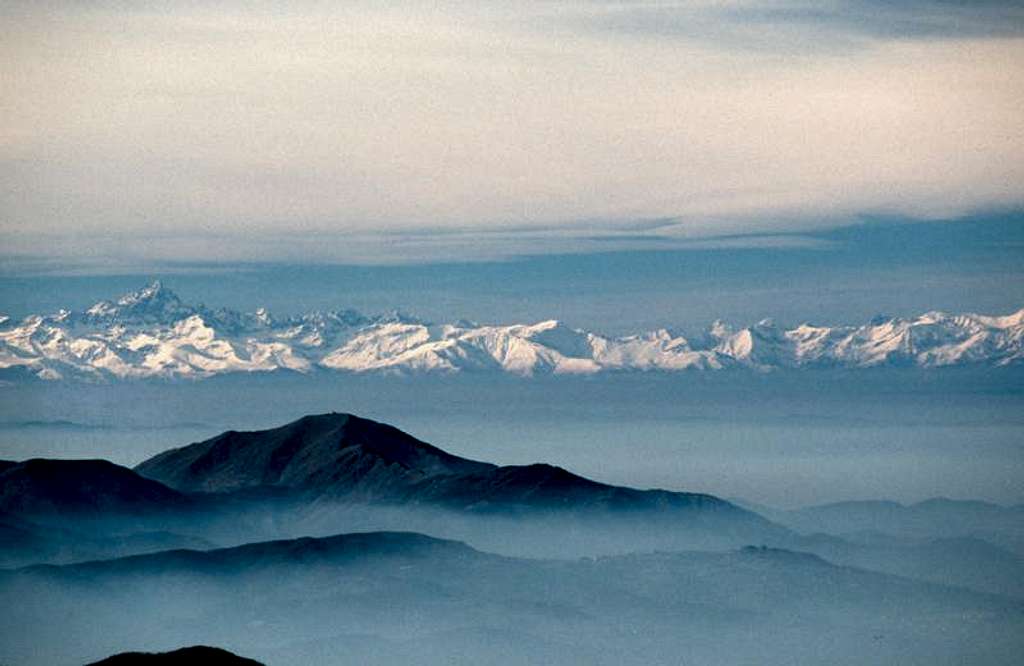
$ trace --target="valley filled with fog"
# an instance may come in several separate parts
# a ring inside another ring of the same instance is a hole
[[[472,404],[507,393],[489,423],[477,412],[479,439],[472,452],[429,438],[438,448],[387,425],[333,411],[263,426],[298,403],[311,407],[339,384],[301,395],[285,379],[274,386],[280,401],[248,402],[262,393],[252,386],[213,382],[184,387],[191,401],[173,399],[176,384],[137,385],[131,393],[95,386],[74,393],[100,402],[57,405],[60,420],[8,423],[6,431],[38,446],[85,446],[100,432],[120,432],[109,457],[145,461],[132,469],[94,458],[39,450],[50,458],[0,462],[0,605],[16,611],[0,615],[0,661],[21,664],[74,664],[129,650],[163,651],[194,644],[217,645],[269,664],[473,664],[830,663],[1005,664],[1024,648],[1024,507],[948,498],[905,504],[877,501],[842,502],[789,511],[722,495],[679,475],[672,492],[645,491],[589,480],[565,462],[581,447],[607,447],[604,470],[616,461],[637,487],[650,468],[634,463],[609,441],[538,418],[533,427],[516,429],[510,425],[559,408],[565,418],[611,385],[552,384],[548,388],[575,388],[573,401],[510,404],[517,385],[458,387],[463,399],[454,400],[455,384],[415,384],[423,401],[408,417],[424,419],[432,397],[466,409],[453,433],[465,437]],[[673,413],[719,425],[682,394],[656,394],[650,381],[620,391],[591,427],[634,438],[668,432],[656,399],[640,400],[640,393],[673,399]],[[817,432],[804,410],[831,408],[800,390],[781,401],[779,377],[768,392],[743,395],[761,405],[733,422],[768,432],[780,426],[764,410],[786,406],[802,418],[786,433]],[[218,414],[258,423],[175,449],[152,438],[197,434]],[[384,404],[380,383],[345,384],[351,402]],[[957,434],[977,429],[983,402],[945,422]],[[97,415],[130,414],[118,424],[76,424],[74,407]],[[871,475],[870,458],[846,455],[847,475]],[[660,459],[671,470],[688,456],[661,443]],[[865,416],[894,412],[861,394]],[[798,476],[781,476],[763,491],[801,485]],[[894,416],[879,429],[895,433],[915,430]],[[808,455],[829,441],[821,433],[813,444],[796,436]],[[525,443],[499,457],[484,452],[508,446],[513,436]],[[701,432],[679,419],[675,436]],[[201,420],[175,424],[174,408]],[[631,458],[638,461],[655,451],[648,442]],[[715,459],[699,447],[695,457],[705,466]],[[628,405],[648,416],[627,421]],[[33,386],[56,398],[55,384]]]

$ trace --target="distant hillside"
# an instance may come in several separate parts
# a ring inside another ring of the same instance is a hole
[[[236,574],[248,570],[260,571],[282,565],[312,567],[323,564],[350,565],[362,562],[379,565],[389,558],[462,557],[472,554],[479,557],[487,557],[462,543],[409,532],[372,532],[339,535],[321,538],[304,538],[252,543],[234,547],[206,550],[177,549],[112,559],[61,565],[41,565],[23,568],[18,571],[26,574],[77,578],[103,576],[122,576],[186,572],[199,575]]]
[[[834,565],[805,553],[759,547],[727,552],[654,553],[568,560],[535,560],[488,555],[462,544],[411,533],[367,533],[271,542],[210,551],[177,551],[58,567],[45,566],[0,573],[0,605],[20,612],[0,614],[0,660],[30,666],[74,662],[73,654],[109,654],[138,646],[207,643],[246,647],[245,653],[279,666],[315,664],[555,664],[611,666],[681,663],[762,663],[897,664],[1010,663],[1024,645],[1024,606],[1020,601]]]

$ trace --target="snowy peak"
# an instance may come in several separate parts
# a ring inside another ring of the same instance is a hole
[[[128,307],[147,303],[172,301],[176,303],[180,302],[175,293],[164,289],[161,281],[155,280],[150,284],[138,291],[130,293],[120,298],[117,303],[120,306]]]
[[[1024,307],[1018,311],[1002,317],[998,316],[993,317],[980,315],[972,315],[975,320],[982,324],[993,328],[1002,329],[1008,329],[1024,325]]]
[[[188,305],[158,281],[111,301],[101,301],[81,314],[64,309],[50,315],[32,315],[17,323],[0,318],[0,370],[14,368],[42,379],[87,378],[206,377],[233,372],[313,371],[416,373],[498,372],[524,376],[616,372],[745,369],[768,371],[782,368],[903,366],[925,368],[964,365],[1009,366],[1024,362],[1024,309],[1005,315],[954,314],[932,311],[910,318],[877,316],[861,326],[800,325],[789,329],[768,318],[740,329],[719,320],[693,342],[666,329],[613,338],[551,320],[525,324],[485,325],[463,320],[437,325],[397,312],[373,316],[343,309],[279,318],[262,308],[250,313]]]
[[[155,281],[140,290],[126,294],[114,301],[99,301],[85,312],[85,321],[99,323],[171,323],[196,312],[195,308],[184,305],[175,293],[163,287],[161,281]]]

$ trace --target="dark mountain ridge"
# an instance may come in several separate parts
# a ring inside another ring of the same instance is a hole
[[[421,532],[466,541],[493,551],[519,555],[568,556],[660,548],[727,548],[750,544],[794,545],[789,531],[749,511],[709,495],[618,487],[593,481],[548,464],[501,466],[457,457],[388,425],[346,414],[308,416],[278,428],[254,432],[227,432],[209,440],[162,453],[131,470],[103,460],[54,460],[0,461],[0,566],[12,567],[35,563],[63,563],[180,548],[376,530]]]
[[[313,490],[342,492],[360,485],[370,489],[376,481],[395,480],[411,483],[439,474],[469,474],[496,469],[495,465],[460,458],[419,440],[391,426],[347,414],[333,413],[304,417],[281,427],[255,432],[228,431],[209,440],[164,452],[138,465],[134,471],[184,492],[230,492],[250,488],[273,487],[304,491]]]
[[[7,575],[39,575],[51,577],[91,579],[103,575],[117,575],[160,574],[179,571],[195,574],[228,574],[280,566],[312,566],[331,564],[351,564],[362,560],[380,564],[385,558],[460,557],[471,555],[483,558],[490,557],[460,542],[436,538],[413,532],[367,532],[346,534],[319,538],[307,537],[250,543],[239,546],[206,550],[186,549],[167,550],[112,559],[104,559],[61,565],[35,565],[14,570]]]
[[[107,514],[144,514],[187,508],[191,503],[185,495],[158,482],[141,476],[129,469],[104,460],[66,460],[37,458],[20,462],[0,461],[0,512],[18,516],[37,517],[101,517]]]
[[[264,666],[261,662],[239,656],[223,649],[205,646],[191,646],[170,651],[157,653],[143,652],[127,652],[118,654],[87,665],[89,666],[174,666],[193,665],[197,663],[203,663],[215,666]]]
[[[610,511],[689,509],[707,511],[768,524],[758,516],[711,495],[626,488],[596,482],[551,465],[499,466],[455,456],[392,427],[349,414],[331,413],[305,417],[281,427],[263,431],[245,432],[231,431],[205,441],[164,452],[136,466],[135,472],[182,492],[231,493],[260,491],[316,499],[354,500],[380,503],[426,505],[473,511],[555,510]]]

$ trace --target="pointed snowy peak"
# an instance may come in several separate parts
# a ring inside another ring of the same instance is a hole
[[[274,320],[274,325],[298,326],[309,332],[310,330],[322,333],[339,330],[365,327],[380,320],[369,317],[356,310],[351,309],[323,311],[319,310],[306,313],[299,316],[291,317],[284,321]]]
[[[165,289],[160,280],[156,280],[139,290],[123,295],[117,302],[118,306],[129,307],[147,303],[172,301],[180,303],[180,299],[172,291]]]
[[[947,313],[941,311],[933,310],[922,314],[913,320],[913,324],[936,324],[945,322],[951,318]]]
[[[723,338],[713,350],[717,353],[735,359],[746,359],[750,357],[754,350],[754,337],[749,328],[744,328]]]
[[[591,358],[594,352],[591,342],[591,336],[584,331],[566,326],[562,321],[552,319],[540,322],[523,328],[518,334],[523,338],[542,345],[570,358]]]
[[[1004,316],[971,315],[971,317],[984,325],[1000,329],[1006,329],[1024,326],[1024,307],[1022,309]]]
[[[374,323],[395,324],[422,325],[428,326],[432,323],[427,321],[396,309],[373,316]]]
[[[707,335],[711,340],[721,341],[726,339],[733,335],[734,331],[732,327],[721,319],[716,319],[710,326],[707,331]]]
[[[271,327],[274,323],[274,318],[265,307],[259,307],[251,316],[252,320],[259,325],[266,327]]]
[[[753,337],[765,343],[778,344],[783,344],[786,338],[784,329],[777,325],[773,319],[769,318],[764,318],[748,329]]]
[[[163,286],[160,281],[156,280],[141,289],[124,295],[115,301],[100,301],[86,311],[86,319],[95,322],[118,323],[172,323],[196,313],[196,309],[182,303],[176,294]]]

